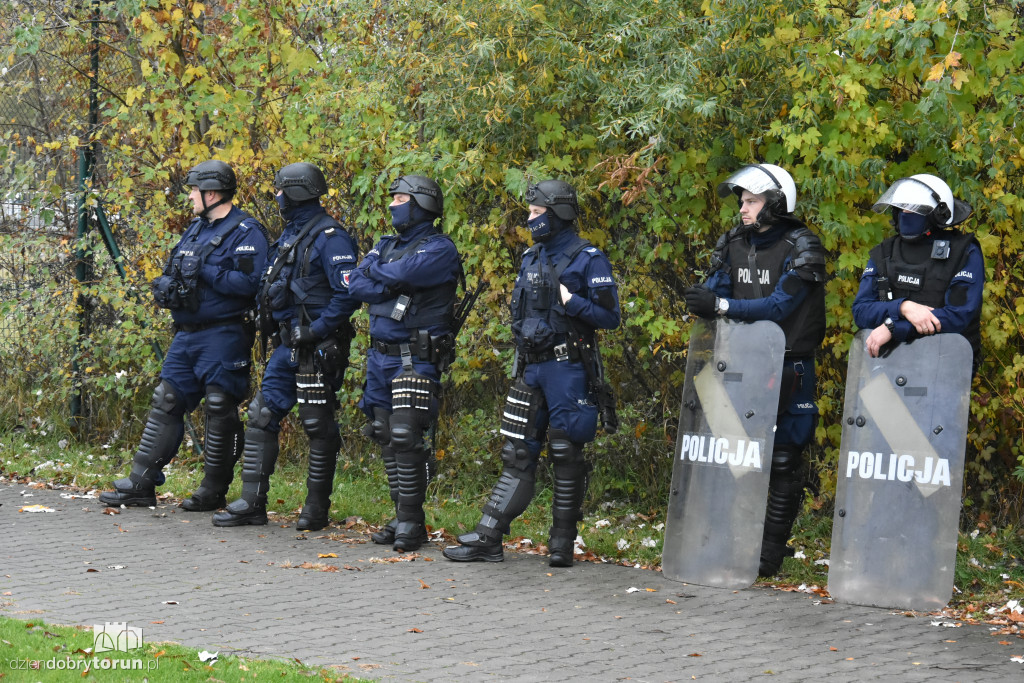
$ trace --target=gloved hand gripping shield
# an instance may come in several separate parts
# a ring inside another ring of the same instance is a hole
[[[777,324],[767,321],[744,323],[720,319],[695,321],[691,331],[666,526],[662,567],[668,579],[732,589],[749,587],[757,579],[785,348],[785,336]]]

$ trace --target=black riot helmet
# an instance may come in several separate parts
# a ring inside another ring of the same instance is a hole
[[[416,175],[402,175],[390,184],[388,195],[405,194],[410,196],[417,206],[429,213],[439,217],[443,215],[443,194],[440,186],[434,181],[424,176]]]
[[[191,169],[187,175],[185,185],[189,187],[196,187],[201,191],[217,191],[232,197],[237,187],[236,177],[234,172],[229,165],[222,161],[216,160],[208,160],[200,163]]]
[[[563,180],[549,179],[529,186],[524,199],[531,205],[548,207],[560,219],[567,222],[572,222],[577,218],[579,211],[576,192],[574,188]]]
[[[327,193],[328,187],[324,174],[317,166],[307,162],[298,162],[286,166],[280,169],[274,178],[274,186],[284,194],[287,199],[294,203],[300,203],[315,199]]]

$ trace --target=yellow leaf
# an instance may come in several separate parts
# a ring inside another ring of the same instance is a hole
[[[903,18],[907,20],[911,20],[915,19],[916,13],[916,9],[912,2],[904,6],[902,10],[902,14]]]
[[[205,6],[201,3],[195,3],[192,8],[192,14],[194,18],[198,18],[201,13],[205,10]]]
[[[955,51],[951,51],[944,59],[944,63],[947,68],[959,66],[960,64],[961,53]]]
[[[318,554],[318,558],[336,558],[338,557],[336,553],[320,553],[322,554]]]
[[[943,0],[938,6],[936,10],[937,15],[941,16],[949,14],[948,9],[947,3]]]
[[[941,79],[943,75],[945,67],[944,62],[938,62],[930,69],[928,75],[926,79],[928,81],[937,81]]]
[[[963,84],[969,81],[970,77],[968,71],[956,69],[952,71],[952,84],[955,89],[960,90]]]

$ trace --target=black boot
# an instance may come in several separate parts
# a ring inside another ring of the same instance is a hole
[[[442,551],[443,556],[451,560],[459,562],[484,561],[489,562],[503,562],[503,547],[501,541],[480,534],[475,531],[457,537],[460,545],[446,547]]]
[[[162,381],[153,394],[154,408],[149,412],[139,448],[134,456],[131,472],[128,477],[116,480],[113,491],[102,492],[99,496],[100,503],[112,506],[127,506],[154,507],[156,503],[155,486],[163,481],[162,468],[176,455],[184,434],[183,416],[169,413],[164,408],[173,409],[176,400],[168,385]]]
[[[384,446],[382,450],[382,456],[388,481],[390,497],[397,509],[399,492],[398,479],[398,467],[394,451],[390,446]],[[383,527],[379,531],[371,533],[371,539],[375,544],[386,545],[393,545],[395,541],[395,532],[397,525],[397,519],[393,518]]]
[[[804,489],[803,479],[800,473],[802,461],[800,448],[789,445],[775,446],[772,457],[769,491],[758,574],[762,577],[769,577],[778,573],[785,557],[793,554],[787,545],[793,524],[801,508]]]
[[[181,507],[187,511],[203,512],[220,509],[226,505],[225,496],[233,478],[234,467],[240,458],[244,447],[244,435],[236,404],[219,388],[211,385],[207,390],[205,409],[206,413],[206,427],[204,461],[204,477],[198,489],[187,499],[181,502]]]
[[[554,567],[569,567],[573,566],[574,560],[574,544],[576,536],[574,532],[572,535],[560,535],[556,529],[552,528],[548,543],[549,557],[549,566]]]
[[[245,446],[243,454],[242,483],[241,498],[227,505],[225,509],[214,514],[212,522],[215,526],[226,527],[249,525],[266,525],[268,521],[266,508],[269,479],[273,472],[278,454],[278,434],[260,429],[248,429],[245,434]]]

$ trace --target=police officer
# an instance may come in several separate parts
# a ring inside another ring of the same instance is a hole
[[[384,236],[351,274],[350,287],[353,297],[369,303],[370,341],[364,390],[360,405],[370,420],[363,433],[380,445],[392,500],[395,504],[395,518],[370,538],[399,552],[417,550],[427,539],[423,506],[430,475],[431,450],[426,438],[437,416],[441,373],[454,357],[454,315],[457,287],[464,279],[460,257],[454,242],[435,225],[443,213],[443,195],[439,184],[421,175],[404,175],[395,180],[389,187],[391,223],[397,234]]]
[[[165,481],[161,470],[177,453],[184,434],[184,413],[193,411],[205,395],[205,465],[203,483],[181,506],[190,511],[209,511],[222,506],[242,447],[242,429],[237,406],[247,396],[251,348],[254,340],[251,314],[269,246],[265,227],[232,204],[237,179],[232,169],[223,161],[209,160],[194,166],[185,179],[195,217],[172,250],[163,273],[151,283],[155,303],[171,311],[175,333],[152,397],[152,406],[129,476],[114,482],[114,490],[100,493],[100,501],[108,505],[155,506],[155,487]]]
[[[867,350],[876,358],[887,344],[907,342],[922,336],[940,333],[960,333],[969,340],[974,353],[974,372],[980,363],[980,319],[984,282],[984,260],[977,239],[953,229],[968,218],[972,211],[970,205],[954,197],[948,185],[938,177],[928,174],[918,174],[895,181],[872,207],[877,214],[891,208],[893,224],[897,232],[872,249],[853,307],[854,322],[861,328],[872,330],[867,339]]]
[[[565,567],[573,565],[573,548],[591,469],[584,457],[584,446],[595,438],[599,411],[589,392],[584,354],[596,349],[596,329],[615,329],[620,323],[618,293],[610,262],[603,253],[577,234],[578,203],[574,188],[562,180],[546,180],[529,187],[526,198],[529,203],[528,225],[534,244],[524,255],[511,300],[512,328],[517,347],[516,378],[506,400],[500,432],[507,438],[501,453],[503,469],[474,531],[458,537],[460,545],[445,548],[443,556],[456,561],[503,561],[502,536],[509,532],[511,522],[526,509],[534,494],[535,477],[543,442],[547,436],[554,486],[552,509],[553,522],[548,542],[550,566]]]
[[[684,294],[690,313],[707,318],[718,316],[747,321],[769,320],[779,324],[785,334],[786,348],[759,570],[761,577],[776,574],[788,552],[786,544],[803,499],[802,452],[813,437],[818,409],[814,401],[816,382],[814,354],[825,336],[824,283],[826,255],[818,237],[792,214],[796,206],[796,185],[788,172],[773,164],[755,164],[742,167],[718,186],[719,197],[735,194],[739,199],[741,224],[720,237],[714,253],[712,274],[703,285],[686,289]]]
[[[267,365],[259,391],[249,407],[243,461],[241,497],[213,516],[215,526],[267,525],[266,501],[270,478],[278,456],[281,421],[297,402],[300,422],[309,439],[307,496],[296,526],[301,530],[316,530],[326,527],[340,443],[339,428],[335,420],[336,396],[346,368],[350,343],[354,333],[348,319],[360,304],[348,292],[348,275],[357,262],[357,246],[344,228],[321,207],[319,198],[329,189],[322,171],[311,163],[293,163],[282,168],[275,177],[276,198],[285,227],[272,252],[259,295],[261,324],[264,334],[271,335],[274,348]]]

